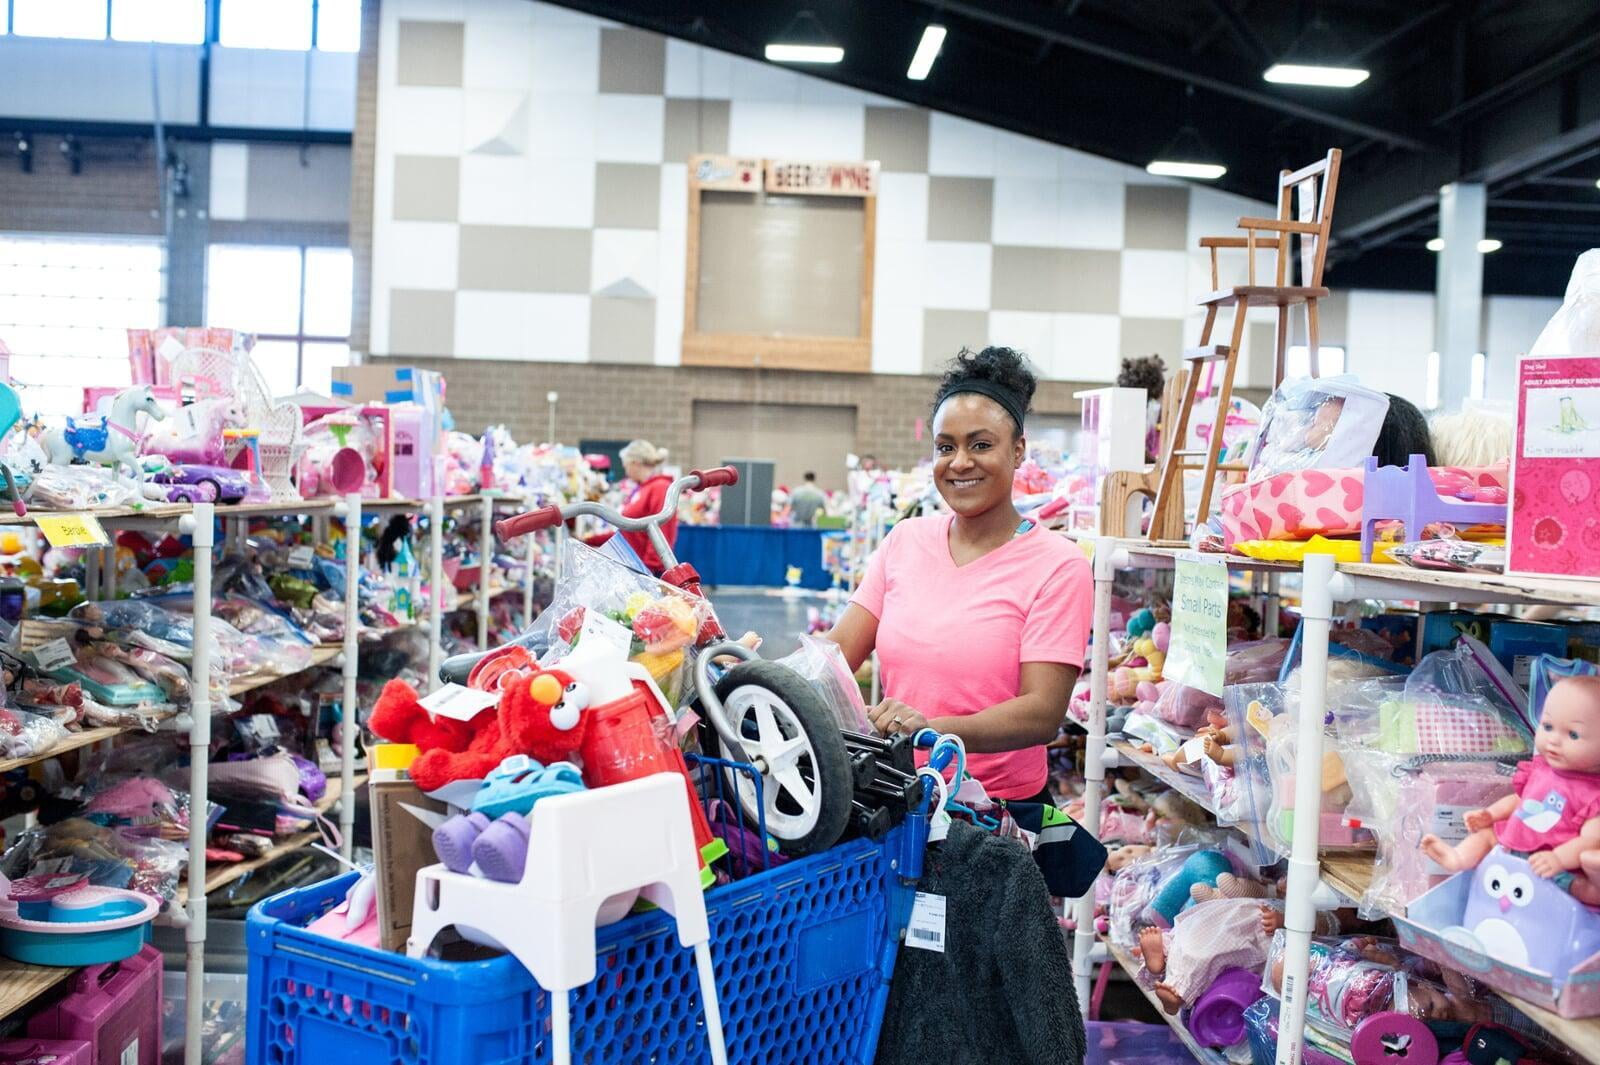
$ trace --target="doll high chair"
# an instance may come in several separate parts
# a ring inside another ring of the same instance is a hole
[[[520,882],[506,883],[452,872],[441,864],[424,867],[417,875],[412,931],[407,947],[409,957],[423,958],[438,932],[453,925],[476,941],[490,941],[514,956],[551,995],[553,1061],[558,1065],[571,1062],[569,992],[594,980],[596,973],[596,918],[607,899],[639,888],[642,896],[676,918],[681,945],[694,949],[713,1065],[728,1065],[709,942],[710,937],[688,797],[681,775],[660,773],[630,781],[539,801],[529,815],[528,859]]]

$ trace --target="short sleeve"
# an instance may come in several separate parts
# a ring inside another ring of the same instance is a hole
[[[1041,587],[1024,620],[1022,633],[1020,661],[1057,663],[1081,668],[1084,664],[1092,616],[1092,579],[1088,561],[1079,555],[1059,565]]]
[[[1512,791],[1520,795],[1530,778],[1535,767],[1535,760],[1525,760],[1516,765],[1511,782]]]
[[[869,560],[865,576],[850,600],[853,604],[861,606],[881,622],[888,579],[887,572],[892,556],[896,553],[898,541],[895,531],[892,529]]]

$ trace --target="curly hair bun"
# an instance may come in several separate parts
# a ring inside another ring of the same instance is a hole
[[[955,356],[941,381],[933,406],[934,412],[949,395],[964,391],[972,382],[985,382],[1000,389],[1014,397],[1016,409],[1024,416],[1031,411],[1031,402],[1037,388],[1038,379],[1026,355],[1010,347],[990,346],[975,352],[965,347]]]

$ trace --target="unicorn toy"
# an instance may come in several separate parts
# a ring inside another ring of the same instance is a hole
[[[41,435],[41,442],[52,464],[65,465],[75,461],[112,466],[118,472],[124,467],[138,483],[143,494],[144,470],[138,459],[141,440],[137,415],[142,411],[157,421],[166,417],[149,385],[123,389],[113,397],[108,414],[68,417],[65,429],[50,428]]]

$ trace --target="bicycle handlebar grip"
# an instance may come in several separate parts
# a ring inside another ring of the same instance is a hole
[[[560,506],[548,505],[534,510],[496,521],[494,527],[496,535],[503,540],[510,540],[528,533],[558,526],[564,521]]]
[[[738,471],[729,465],[704,471],[696,470],[691,472],[698,480],[698,489],[703,490],[718,486],[731,486],[738,483]]]

